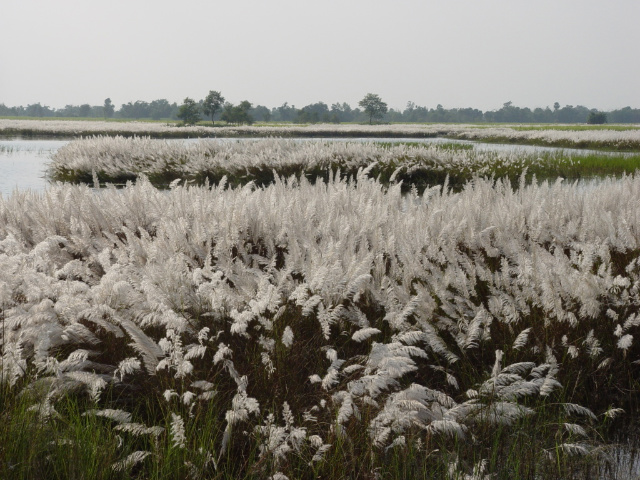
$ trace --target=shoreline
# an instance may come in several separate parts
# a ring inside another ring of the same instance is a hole
[[[522,126],[484,126],[461,124],[398,124],[379,125],[327,124],[278,126],[221,126],[217,127],[199,126],[184,127],[158,123],[142,122],[128,122],[21,120],[0,119],[0,138],[16,137],[23,138],[59,138],[72,139],[97,136],[147,137],[157,139],[223,138],[268,138],[273,137],[294,138],[387,138],[408,139],[441,138],[457,140],[470,140],[486,143],[541,146],[623,152],[640,152],[640,129],[631,128],[627,130],[607,129],[569,130],[552,128],[521,130]]]

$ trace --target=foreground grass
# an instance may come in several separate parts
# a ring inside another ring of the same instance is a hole
[[[94,194],[88,187],[58,186],[42,194],[18,192],[0,202],[0,300],[2,307],[0,478],[437,478],[545,478],[593,478],[614,465],[606,432],[637,409],[639,388],[640,224],[637,207],[640,179],[629,177],[588,188],[560,184],[522,185],[516,191],[507,183],[476,179],[457,194],[441,187],[402,196],[399,186],[387,188],[361,173],[356,182],[334,179],[312,185],[302,177],[262,188],[178,187],[162,193],[146,182]]]

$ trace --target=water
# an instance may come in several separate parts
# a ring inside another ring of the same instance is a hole
[[[59,148],[68,142],[68,140],[28,140],[13,139],[9,140],[0,140],[0,195],[7,197],[14,189],[42,191],[49,184],[45,177],[47,164],[51,155]]]
[[[48,162],[51,156],[59,148],[68,143],[72,139],[36,139],[6,138],[0,140],[0,195],[7,197],[15,189],[41,191],[45,190],[49,184],[45,176]],[[474,149],[484,151],[517,151],[525,153],[540,152],[549,152],[562,150],[573,155],[583,155],[596,152],[592,150],[564,149],[536,146],[480,143],[466,140],[453,140],[442,138],[422,138],[418,139],[378,138],[374,139],[368,138],[310,138],[295,140],[300,141],[315,141],[372,142],[399,143],[403,142],[422,143],[453,143],[473,145]],[[257,141],[261,139],[229,139],[219,138],[218,141]],[[198,138],[189,140],[168,140],[173,141],[198,142]],[[608,152],[597,152],[603,154],[608,154]]]

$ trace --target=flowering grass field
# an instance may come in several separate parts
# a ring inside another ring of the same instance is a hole
[[[153,184],[167,186],[177,179],[199,184],[220,182],[224,177],[231,186],[244,185],[251,180],[261,187],[272,183],[275,175],[283,177],[303,175],[313,181],[317,179],[327,180],[333,171],[345,177],[355,177],[359,169],[367,168],[371,176],[386,184],[392,181],[402,181],[405,189],[416,188],[420,190],[446,182],[459,189],[467,182],[478,177],[508,178],[516,186],[524,173],[529,182],[534,176],[539,180],[563,178],[569,181],[598,178],[609,175],[632,174],[640,165],[640,155],[605,154],[573,155],[567,152],[480,151],[467,144],[374,143],[318,141],[301,142],[291,139],[265,139],[253,141],[231,142],[204,140],[193,143],[181,143],[147,138],[94,137],[71,142],[58,150],[53,157],[49,170],[51,179],[58,181],[93,183],[93,182],[122,184],[145,174]]]
[[[203,126],[181,127],[174,124],[147,122],[81,121],[66,120],[22,120],[0,119],[0,136],[52,136],[73,137],[99,135],[146,136],[158,138],[221,137],[385,137],[409,138],[442,137],[504,143],[542,145],[569,148],[583,148],[625,151],[640,151],[640,127],[633,125],[621,125],[604,128],[587,128],[581,125],[567,126],[503,125],[423,124],[360,125],[349,124],[335,125],[331,124],[276,126],[238,126],[213,127]]]
[[[480,479],[587,478],[617,474],[616,446],[608,444],[610,430],[626,423],[638,406],[640,302],[640,178],[606,179],[589,189],[563,182],[532,184],[474,179],[457,192],[439,186],[403,194],[399,184],[382,184],[361,167],[349,182],[335,173],[324,181],[274,176],[270,186],[177,186],[162,192],[143,179],[120,190],[58,184],[43,193],[17,192],[0,200],[0,286],[2,367],[0,381],[0,478],[366,478]],[[272,141],[284,150],[291,144]]]

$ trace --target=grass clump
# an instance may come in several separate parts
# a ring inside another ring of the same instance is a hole
[[[497,478],[590,478],[612,463],[605,454],[611,420],[637,408],[640,273],[637,205],[640,179],[607,180],[589,190],[560,183],[511,186],[509,182],[475,179],[458,192],[439,187],[403,195],[399,185],[387,187],[361,173],[353,182],[338,177],[312,184],[304,178],[275,179],[270,187],[175,187],[162,193],[147,182],[93,194],[88,187],[60,185],[41,194],[18,192],[0,202],[0,300],[2,307],[2,473],[7,477],[71,478],[92,473],[97,478],[461,478],[493,474]],[[71,452],[80,459],[74,464],[67,462]]]
[[[407,192],[412,186],[420,190],[443,183],[448,179],[449,185],[459,188],[476,177],[508,178],[515,187],[524,173],[529,183],[534,177],[539,181],[562,177],[570,181],[632,174],[640,165],[640,155],[609,155],[605,154],[573,155],[566,152],[491,152],[474,150],[472,145],[462,144],[377,143],[297,142],[293,140],[271,139],[252,142],[233,142],[201,141],[197,143],[183,144],[140,138],[133,139],[96,137],[70,143],[56,152],[50,167],[50,175],[53,180],[80,183],[93,183],[95,175],[100,183],[123,184],[145,174],[153,184],[167,186],[173,181],[182,180],[201,185],[217,183],[225,179],[232,187],[252,182],[260,186],[272,185],[276,177],[305,176],[312,181],[328,181],[331,171],[339,171],[344,178],[355,177],[360,169],[367,169],[370,175],[385,184],[402,182]]]

